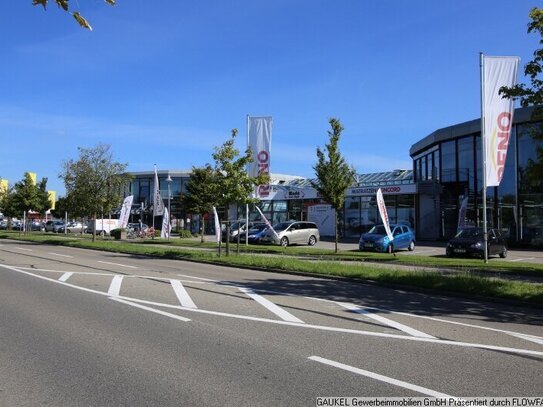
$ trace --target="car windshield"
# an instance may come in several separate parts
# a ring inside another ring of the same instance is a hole
[[[245,223],[243,222],[236,222],[231,225],[231,229],[234,230],[239,229],[239,228],[244,226]]]
[[[483,230],[479,228],[465,228],[467,229],[463,229],[455,236],[458,238],[466,238],[483,237]]]
[[[282,231],[288,228],[292,223],[290,222],[282,222],[273,226],[274,230],[278,231]]]
[[[384,225],[375,225],[369,232],[370,234],[374,234],[385,235],[386,233],[386,231]]]
[[[267,228],[268,227],[264,224],[260,224],[262,225],[256,225],[252,226],[249,230],[249,232],[258,232],[263,230]]]

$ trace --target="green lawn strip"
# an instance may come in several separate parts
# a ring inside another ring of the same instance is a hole
[[[88,239],[74,238],[68,239],[62,236],[41,235],[19,236],[15,234],[0,234],[0,238],[7,238],[114,252],[158,257],[163,258],[205,262],[233,266],[251,267],[277,271],[305,273],[313,275],[336,276],[373,281],[388,285],[436,290],[473,296],[492,297],[543,305],[543,284],[537,284],[471,275],[467,273],[443,274],[432,272],[399,270],[391,268],[376,267],[369,264],[347,264],[325,260],[321,261],[313,261],[285,256],[252,256],[247,254],[240,256],[232,255],[228,257],[223,255],[219,258],[216,252],[187,250],[180,250],[174,247],[165,247],[104,240],[98,240],[94,242]]]

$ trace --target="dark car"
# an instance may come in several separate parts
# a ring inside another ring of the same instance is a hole
[[[359,250],[373,250],[391,253],[399,249],[407,249],[412,252],[415,248],[415,234],[411,228],[407,225],[397,225],[391,224],[390,228],[393,238],[392,242],[388,237],[384,225],[376,225],[367,233],[362,234],[359,241]]]
[[[484,243],[483,228],[466,228],[461,230],[455,237],[448,242],[446,249],[446,255],[450,257],[455,256],[463,256],[484,257]],[[507,250],[506,241],[498,230],[494,229],[488,229],[488,240],[487,244],[488,250],[488,255],[498,255],[502,258],[507,257]]]
[[[248,236],[247,239],[248,243],[255,244],[256,244],[260,243],[260,240],[263,235],[267,230],[268,229],[267,225],[263,223],[258,223],[260,224],[255,224],[251,226],[248,232]],[[243,231],[240,235],[240,240],[241,242],[245,242],[246,237],[246,233],[244,232]]]

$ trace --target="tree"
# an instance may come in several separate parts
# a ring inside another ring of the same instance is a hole
[[[73,12],[69,12],[69,0],[54,0],[55,3],[66,12],[70,13],[75,19],[79,24],[80,26],[88,29],[92,31],[92,28],[86,19],[77,11]],[[42,5],[45,10],[48,4],[49,0],[32,0],[32,5]],[[116,0],[104,0],[109,4],[113,6],[116,4]]]
[[[0,209],[3,213],[8,219],[8,229],[11,229],[11,223],[12,217],[17,216],[18,212],[14,205],[13,196],[13,187],[9,187],[5,190],[0,190]]]
[[[317,164],[313,167],[315,171],[318,182],[311,181],[312,185],[335,210],[335,252],[338,253],[338,245],[339,231],[338,224],[339,222],[338,213],[342,211],[344,205],[346,192],[347,188],[351,186],[355,179],[355,169],[349,166],[339,151],[338,145],[341,133],[344,129],[338,119],[332,118],[329,121],[332,131],[328,131],[329,143],[325,145],[326,157],[324,151],[317,147]]]
[[[14,212],[13,216],[20,216],[23,212],[34,211],[44,214],[51,206],[46,188],[47,184],[47,178],[43,178],[37,186],[28,172],[24,174],[24,179],[14,184],[11,198]]]
[[[532,121],[541,121],[543,118],[543,80],[541,77],[543,70],[543,48],[537,48],[533,54],[533,59],[526,64],[524,68],[524,75],[530,79],[531,86],[522,83],[511,87],[501,87],[500,94],[507,98],[519,99],[522,107],[534,106],[532,117]],[[519,176],[521,184],[529,187],[536,191],[540,191],[543,185],[541,178],[543,171],[543,127],[541,123],[534,123],[527,129],[527,133],[534,140],[536,148],[536,160],[530,158],[525,169],[521,169]],[[529,14],[531,21],[528,25],[528,33],[538,33],[540,37],[539,44],[543,45],[543,8],[533,8]]]
[[[253,161],[251,149],[248,147],[245,151],[244,155],[239,156],[239,151],[234,147],[235,139],[238,133],[238,129],[233,129],[229,140],[219,147],[215,147],[214,152],[212,156],[215,162],[214,170],[215,176],[215,187],[217,192],[217,201],[218,205],[228,208],[230,204],[245,204],[258,202],[258,198],[251,198],[251,194],[253,193],[256,186],[269,182],[269,175],[263,173],[256,177],[250,177],[247,172],[247,165]],[[227,237],[226,242],[226,253],[229,254],[229,240]],[[229,223],[227,223],[227,236],[229,236]]]
[[[96,221],[98,213],[109,213],[121,204],[123,197],[123,189],[131,178],[126,172],[127,165],[114,161],[109,145],[100,144],[93,148],[85,148],[79,147],[79,160],[69,160],[63,163],[63,170],[59,176],[64,182],[69,205],[77,208],[77,213],[84,216],[88,216]],[[94,242],[96,231],[94,227],[93,238]]]
[[[204,167],[193,167],[189,180],[186,185],[186,193],[182,198],[182,203],[187,211],[194,213],[199,214],[202,220],[202,227],[201,242],[204,242],[204,236],[205,228],[204,215],[211,212],[213,207],[218,205],[216,182],[216,175],[214,169],[208,164]]]

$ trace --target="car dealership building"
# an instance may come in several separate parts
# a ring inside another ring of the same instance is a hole
[[[447,240],[456,233],[460,205],[464,197],[468,197],[466,224],[482,225],[482,186],[480,120],[477,119],[437,130],[413,144],[409,153],[413,160],[413,168],[368,174],[358,174],[354,184],[347,190],[344,210],[340,215],[341,235],[346,238],[355,238],[380,222],[375,196],[378,187],[382,190],[391,223],[409,224],[415,229],[418,240]],[[543,245],[543,133],[538,122],[532,122],[532,108],[522,108],[515,111],[514,120],[503,179],[499,187],[487,188],[487,215],[489,226],[500,229],[511,243],[533,246]],[[270,195],[261,199],[259,206],[267,218],[273,223],[289,220],[315,220],[323,225],[335,216],[332,210],[312,186],[311,179],[272,173]],[[166,203],[169,189],[171,213],[183,227],[198,231],[200,217],[184,212],[179,197],[185,193],[190,171],[158,170],[161,193]],[[150,205],[154,183],[154,171],[131,173],[134,178],[127,192],[134,195],[133,216],[138,217],[141,212],[148,223],[152,212]],[[246,216],[244,207],[222,209],[221,219],[242,219]],[[260,219],[256,209],[251,208],[249,218]],[[211,232],[212,222],[206,222],[206,232]],[[333,234],[325,230],[321,235]]]

